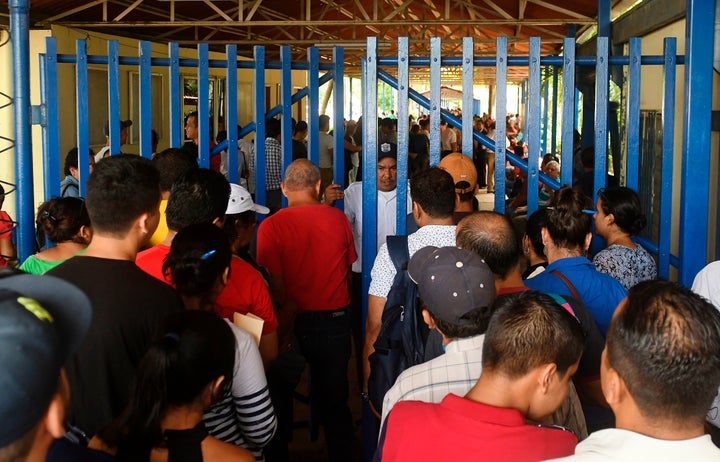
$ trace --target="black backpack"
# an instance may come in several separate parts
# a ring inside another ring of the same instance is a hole
[[[388,253],[397,271],[383,310],[381,328],[374,345],[374,353],[369,356],[370,374],[368,386],[369,399],[376,410],[381,412],[384,397],[386,393],[394,384],[398,376],[407,368],[424,362],[425,343],[429,329],[422,319],[418,304],[418,292],[416,284],[410,279],[407,269],[409,258],[407,236],[387,236]]]

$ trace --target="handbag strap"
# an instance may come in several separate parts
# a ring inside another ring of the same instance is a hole
[[[570,290],[572,294],[577,300],[581,301],[582,299],[578,293],[574,286],[566,276],[558,270],[552,270],[551,273],[552,274],[556,276],[562,280]]]

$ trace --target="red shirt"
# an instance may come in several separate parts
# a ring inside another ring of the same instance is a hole
[[[264,320],[262,335],[274,332],[278,328],[278,323],[268,289],[264,279],[254,267],[239,257],[233,256],[231,262],[228,283],[216,301],[215,310],[219,315],[232,321],[235,311],[246,315],[249,311]]]
[[[512,461],[539,461],[572,455],[577,442],[575,435],[570,431],[527,424],[522,414],[518,410],[494,407],[449,394],[438,404],[415,401],[402,401],[396,404],[390,413],[381,437],[375,460],[390,461],[434,460],[453,460]]]
[[[350,225],[343,212],[327,205],[317,204],[283,209],[263,221],[258,229],[257,248],[257,261],[273,275],[282,275],[287,297],[297,303],[299,311],[330,311],[340,309],[350,304],[348,281],[350,266],[357,258]]]
[[[252,313],[265,321],[263,327],[263,335],[274,332],[278,328],[278,323],[270,297],[269,291],[261,275],[248,263],[237,257],[233,257],[231,261],[229,278],[227,284],[216,301],[215,311],[219,315],[232,321],[234,311],[243,314]],[[137,256],[135,264],[147,273],[171,285],[171,281],[162,274],[162,266],[170,250],[168,246],[159,244],[151,248],[141,252]]]
[[[4,211],[0,211],[0,240],[12,240],[12,232],[14,224],[11,218],[8,213]],[[4,258],[0,256],[0,267],[4,267],[8,265],[8,261]]]

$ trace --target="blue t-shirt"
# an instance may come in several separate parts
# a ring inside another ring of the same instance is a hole
[[[562,279],[552,273],[553,269],[559,271],[572,283],[584,303],[593,316],[601,332],[605,336],[613,314],[616,308],[626,295],[626,291],[620,283],[609,275],[597,271],[591,261],[584,257],[572,257],[558,260],[548,265],[545,271],[534,277],[525,281],[526,287],[546,293],[554,293],[571,296],[572,292]]]

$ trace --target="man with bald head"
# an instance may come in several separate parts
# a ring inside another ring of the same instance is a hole
[[[257,262],[269,270],[272,281],[272,293],[278,315],[281,347],[286,347],[293,327],[300,351],[310,366],[310,400],[314,415],[325,428],[325,435],[331,461],[354,460],[354,440],[352,419],[348,404],[348,383],[347,370],[351,352],[351,326],[348,308],[350,301],[349,285],[351,264],[357,259],[350,224],[342,211],[319,202],[321,180],[320,169],[307,159],[297,159],[288,166],[281,188],[288,201],[288,207],[263,221],[259,228],[257,246]]]

